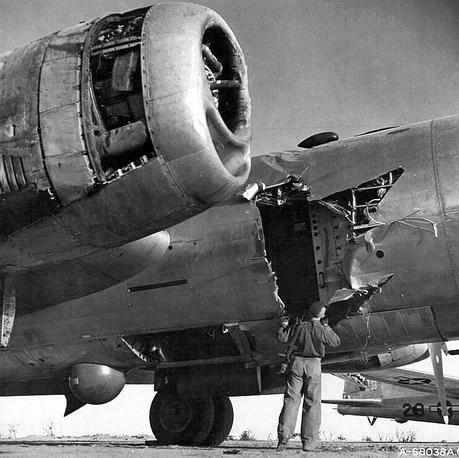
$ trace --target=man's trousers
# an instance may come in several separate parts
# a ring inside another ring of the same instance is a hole
[[[321,420],[321,358],[308,358],[295,356],[293,362],[289,368],[287,373],[286,390],[285,390],[283,407],[279,417],[278,434],[279,440],[285,443],[293,435],[295,428],[298,410],[302,395],[304,396],[303,404],[301,430],[301,437],[303,444],[314,444],[318,441],[319,431]]]

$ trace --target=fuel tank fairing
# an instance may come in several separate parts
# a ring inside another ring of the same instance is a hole
[[[115,14],[80,24],[0,56],[0,191],[3,195],[0,210],[0,245],[1,271],[10,272],[49,262],[57,262],[97,252],[101,249],[119,246],[175,224],[234,194],[245,183],[250,167],[249,150],[250,106],[244,57],[236,39],[228,26],[218,14],[204,7],[192,4],[164,3],[122,14]]]

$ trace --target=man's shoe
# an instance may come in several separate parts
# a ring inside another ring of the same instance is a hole
[[[316,448],[314,444],[303,443],[303,448],[302,446],[303,451],[308,452],[316,451],[315,450]]]
[[[287,446],[287,442],[283,441],[284,440],[279,440],[276,451],[279,452],[284,452],[286,450]]]

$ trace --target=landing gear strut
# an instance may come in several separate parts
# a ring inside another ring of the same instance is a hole
[[[195,445],[216,446],[225,440],[231,429],[233,422],[233,411],[231,403],[228,397],[223,397],[188,399],[180,398],[166,391],[159,391],[153,400],[150,411],[150,424],[153,432],[158,442],[164,445]]]

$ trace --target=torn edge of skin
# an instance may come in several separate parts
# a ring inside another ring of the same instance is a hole
[[[270,273],[273,277],[275,287],[274,292],[275,301],[279,306],[281,316],[285,314],[286,310],[286,308],[285,304],[279,294],[279,289],[277,277],[274,270],[272,269],[272,265],[270,261],[267,260]]]
[[[374,294],[381,291],[381,287],[385,285],[393,276],[393,274],[386,274],[368,278],[370,281],[356,288],[342,288],[337,290],[328,302],[329,306],[335,303],[342,303],[346,309],[341,317],[341,319],[347,318],[349,313],[361,315],[365,322],[366,330],[365,342],[361,349],[361,350],[365,350],[367,347],[372,335],[370,327],[370,318],[372,310],[371,306],[369,302]]]
[[[383,286],[392,278],[394,274],[386,274],[382,276],[376,276],[376,274],[373,278],[370,276],[365,276],[366,283],[362,283],[362,278],[355,278],[356,282],[361,284],[356,288],[342,288],[337,290],[332,297],[328,302],[329,306],[330,305],[337,302],[343,302],[352,299],[356,298],[357,295],[360,295],[364,297],[363,303],[365,302],[376,292]]]

